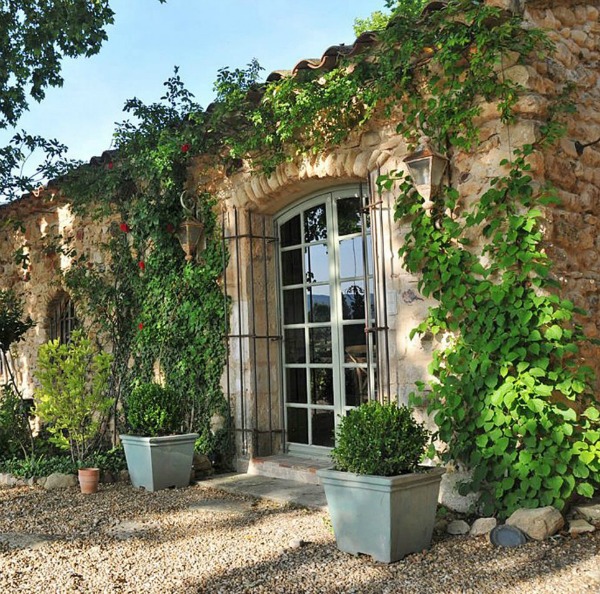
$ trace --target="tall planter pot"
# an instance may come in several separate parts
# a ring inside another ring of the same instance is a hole
[[[199,436],[196,432],[187,434],[155,437],[145,437],[129,435],[119,435],[124,448],[130,479],[135,488],[143,487],[150,492],[168,488],[180,488],[189,486],[195,442]]]
[[[430,468],[418,473],[386,477],[363,475],[329,469],[323,469],[316,471],[324,488],[337,545],[340,550],[354,554],[362,553],[370,555],[377,561],[389,563],[402,559],[405,555],[423,550],[430,547],[434,524],[441,478],[445,471],[443,468]]]

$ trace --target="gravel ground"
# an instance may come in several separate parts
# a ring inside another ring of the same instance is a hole
[[[378,564],[365,556],[356,557],[337,551],[326,514],[233,495],[202,486],[151,493],[121,484],[101,486],[99,494],[82,495],[75,488],[60,492],[25,487],[0,490],[0,593],[31,593],[244,593],[418,593],[571,594],[600,592],[600,532],[575,538],[559,536],[542,543],[533,542],[515,549],[496,549],[484,538],[436,536],[431,549],[391,565]],[[307,543],[295,549],[299,539]]]

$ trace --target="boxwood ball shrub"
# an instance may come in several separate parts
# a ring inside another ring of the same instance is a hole
[[[337,445],[331,453],[337,470],[369,475],[392,476],[414,472],[424,455],[429,438],[429,432],[412,417],[411,410],[403,405],[399,406],[393,403],[383,405],[374,400],[349,411],[340,423],[337,434]]]
[[[184,409],[182,400],[174,390],[156,383],[148,382],[139,384],[132,389],[125,401],[125,412],[128,431],[135,435],[154,437],[180,433],[184,415]]]

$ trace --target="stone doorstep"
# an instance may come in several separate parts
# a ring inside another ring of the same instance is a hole
[[[259,457],[250,459],[248,465],[247,474],[283,479],[296,482],[316,485],[320,484],[316,471],[321,468],[326,468],[332,465],[331,460],[323,459],[319,459],[286,455],[276,455],[262,458]]]

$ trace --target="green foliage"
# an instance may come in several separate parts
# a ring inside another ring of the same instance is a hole
[[[361,18],[355,18],[353,27],[354,33],[358,38],[363,32],[384,30],[388,23],[391,15],[380,11],[375,11],[368,17],[363,19]]]
[[[112,357],[108,354],[96,351],[80,329],[72,333],[69,344],[62,344],[57,340],[51,341],[41,346],[38,355],[38,368],[35,375],[41,386],[35,391],[36,411],[40,418],[49,424],[48,429],[52,435],[51,441],[63,449],[69,449],[73,460],[83,461],[104,423],[106,413],[110,409],[112,402],[106,395],[106,391]]]
[[[399,174],[400,192],[396,216],[412,222],[401,252],[407,270],[421,275],[420,292],[439,301],[422,324],[412,334],[428,332],[441,340],[429,369],[435,379],[416,402],[426,403],[439,429],[437,436],[449,447],[441,457],[462,461],[473,470],[473,481],[463,486],[464,492],[479,492],[481,511],[506,516],[519,507],[555,506],[561,510],[576,493],[589,497],[600,485],[599,411],[591,387],[593,377],[590,369],[582,364],[578,346],[586,340],[573,314],[578,313],[572,302],[552,294],[551,264],[541,247],[540,206],[554,198],[549,191],[534,195],[528,159],[539,146],[526,146],[515,151],[512,163],[503,163],[508,169],[506,176],[495,179],[471,209],[454,218],[439,214],[454,211],[458,195],[455,189],[447,188],[437,216],[427,217],[410,183]],[[486,240],[482,251],[471,249],[469,239],[477,229]],[[557,129],[549,125],[548,138],[553,140]],[[380,180],[388,186],[391,178]]]
[[[123,449],[119,447],[106,450],[101,449],[92,453],[83,460],[79,461],[74,461],[70,455],[61,455],[41,454],[24,458],[16,457],[0,461],[0,472],[7,473],[19,478],[46,477],[54,473],[77,474],[78,468],[92,467],[116,473],[126,468],[126,462]]]
[[[99,265],[69,251],[73,264],[65,276],[65,282],[78,307],[106,341],[114,346],[111,391],[115,404],[125,399],[136,385],[153,381],[157,365],[171,394],[181,404],[177,430],[199,432],[209,443],[225,446],[225,441],[210,438],[210,418],[216,412],[230,416],[219,384],[226,357],[226,329],[228,305],[219,283],[227,260],[219,233],[214,199],[208,192],[187,190],[188,199],[197,198],[191,211],[203,223],[205,236],[202,255],[196,262],[186,263],[175,233],[184,215],[180,202],[185,187],[190,156],[201,151],[204,146],[200,126],[206,124],[204,115],[176,73],[165,83],[166,93],[160,102],[146,105],[137,100],[128,101],[125,108],[136,120],[121,123],[116,133],[118,152],[101,166],[80,168],[71,174],[66,190],[77,213],[90,215],[100,221],[112,215],[111,237],[102,247],[105,253],[105,263]],[[65,237],[62,250],[70,243]]]
[[[10,385],[4,385],[0,392],[0,460],[12,458],[16,456],[25,456],[29,453],[31,445],[31,431],[29,425],[28,415],[23,399],[12,389]]]
[[[428,432],[413,418],[410,410],[405,406],[398,407],[395,403],[383,405],[375,401],[371,401],[352,410],[342,419],[337,432],[337,445],[332,451],[331,455],[337,469],[361,474],[385,476],[391,476],[414,472],[424,455],[429,436]]]
[[[46,477],[53,473],[76,474],[78,466],[76,462],[69,456],[50,456],[40,455],[24,458],[14,458],[5,460],[0,462],[0,471],[17,477],[26,479],[34,477]]]
[[[92,452],[78,467],[82,467],[98,468],[104,471],[108,471],[113,473],[117,473],[127,468],[127,466],[124,451],[122,447],[116,447],[106,450],[102,449]]]
[[[21,0],[10,3],[10,8],[3,8],[0,29],[0,51],[3,57],[3,67],[0,76],[0,129],[14,124],[28,107],[27,95],[41,102],[48,86],[62,86],[63,80],[60,74],[62,57],[90,56],[97,53],[107,37],[104,28],[113,22],[113,12],[110,8],[108,0],[58,0],[35,2]]]
[[[0,351],[8,351],[11,346],[21,341],[25,333],[36,324],[32,320],[29,316],[24,317],[24,306],[22,301],[11,288],[7,290],[0,290]]]
[[[185,404],[173,389],[151,382],[136,385],[127,396],[124,403],[127,429],[131,434],[152,437],[180,433],[186,408]]]

